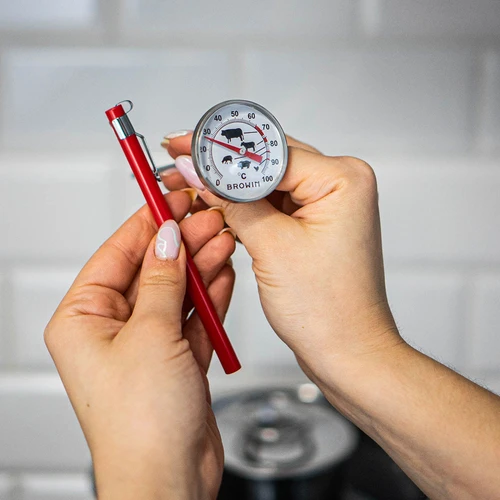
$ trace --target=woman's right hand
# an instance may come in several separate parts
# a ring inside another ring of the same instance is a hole
[[[329,157],[302,143],[289,138],[289,164],[283,180],[270,198],[250,203],[234,203],[220,199],[197,185],[189,155],[191,134],[169,140],[167,149],[176,160],[177,169],[190,184],[198,188],[199,195],[207,205],[223,207],[226,222],[235,232],[252,257],[262,305],[268,321],[279,336],[295,353],[301,365],[309,375],[320,375],[323,362],[331,370],[333,356],[340,368],[342,360],[388,349],[403,342],[397,331],[386,299],[376,181],[373,171],[364,161],[349,157]],[[164,177],[165,186],[171,190],[186,186],[178,173]]]
[[[236,204],[218,199],[207,191],[200,191],[201,198],[209,205],[222,205],[226,222],[234,229],[251,256],[264,311],[274,330],[294,351],[302,368],[336,408],[382,446],[429,498],[451,499],[466,498],[497,499],[500,488],[498,469],[500,458],[500,398],[473,383],[406,344],[399,335],[386,300],[376,182],[373,171],[366,163],[354,158],[323,156],[314,149],[290,139],[288,170],[276,191],[270,198],[247,204]],[[190,135],[170,141],[169,150],[173,156],[190,154]],[[188,156],[175,160],[184,177],[197,180],[185,170],[189,165]],[[173,187],[180,174],[173,174],[166,182],[167,187]]]

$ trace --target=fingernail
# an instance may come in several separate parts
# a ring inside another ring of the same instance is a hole
[[[230,266],[230,267],[234,267],[234,264],[232,258],[230,257],[226,262],[226,264]]]
[[[190,131],[192,130],[180,130],[169,133],[165,137],[164,135],[164,139],[170,140],[175,138],[187,135],[192,132]]]
[[[181,191],[186,192],[190,197],[192,202],[193,202],[197,199],[198,195],[198,192],[193,188],[183,188],[185,189],[181,189]]]
[[[160,175],[161,177],[165,177],[173,173],[177,172],[176,167],[175,169],[175,164],[169,164],[159,167],[157,167],[157,171]]]
[[[168,134],[164,137],[161,143],[162,147],[166,147],[170,144],[170,140],[187,135],[192,131],[188,130],[180,130]]]
[[[179,227],[174,220],[169,220],[163,223],[158,232],[155,247],[155,254],[158,259],[163,260],[174,260],[178,258],[181,241],[181,236]]]
[[[224,211],[223,207],[219,206],[214,206],[209,208],[205,211],[218,211],[224,218]]]
[[[222,234],[226,233],[226,232],[231,234],[235,240],[237,236],[235,231],[231,228],[227,227],[228,228],[225,228],[218,233],[218,235],[222,235]]]
[[[188,184],[193,187],[201,190],[205,189],[196,172],[191,158],[190,156],[183,155],[176,158],[175,163],[177,169],[182,175]]]

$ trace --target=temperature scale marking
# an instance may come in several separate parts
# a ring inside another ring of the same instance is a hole
[[[197,125],[193,137],[192,150],[193,162],[198,175],[209,191],[220,197],[236,202],[248,202],[264,198],[274,190],[281,180],[286,170],[288,155],[288,149],[284,132],[274,116],[261,106],[250,101],[235,100],[224,102],[210,109],[201,119]],[[251,134],[259,134],[261,140],[252,139]]]

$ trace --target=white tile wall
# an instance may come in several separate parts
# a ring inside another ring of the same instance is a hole
[[[54,371],[54,365],[45,345],[43,337],[44,329],[58,305],[78,273],[79,269],[67,270],[59,268],[22,268],[14,270],[12,279],[14,326],[13,330],[14,344],[14,362],[27,368],[47,368]]]
[[[391,35],[407,36],[411,35],[441,37],[445,36],[452,37],[463,35],[478,37],[486,35],[498,35],[500,31],[500,3],[496,0],[479,0],[475,1],[465,0],[441,1],[427,0],[363,0],[366,9],[371,14],[370,19],[375,17],[372,13],[376,13],[376,23],[370,23],[372,33],[384,36]]]
[[[473,317],[472,328],[467,350],[468,356],[468,361],[473,368],[480,369],[487,369],[493,371],[500,371],[500,273],[479,274],[475,279],[473,283]]]
[[[90,27],[97,17],[98,5],[98,0],[72,0],[70,3],[65,0],[18,0],[14,1],[6,0],[0,0],[0,29],[25,29],[29,30],[52,29],[62,29],[67,30],[85,27]]]
[[[6,352],[6,345],[8,337],[10,337],[8,330],[5,324],[5,317],[4,317],[7,313],[8,308],[7,308],[5,303],[6,299],[5,292],[6,286],[2,274],[0,274],[0,368],[7,359]]]
[[[19,500],[90,500],[94,498],[90,479],[87,475],[82,474],[54,475],[31,474],[23,477],[20,490]]]
[[[390,304],[401,335],[412,345],[428,355],[452,367],[463,366],[463,347],[464,321],[463,294],[464,280],[457,272],[438,272],[430,270],[420,270],[410,271],[406,270],[401,272],[391,271],[387,273],[387,291]]]
[[[245,80],[244,93],[249,99],[264,103],[280,120],[287,132],[315,145],[326,153],[360,155],[369,151],[405,152],[432,151],[445,152],[465,150],[469,144],[469,90],[472,73],[471,58],[468,50],[451,48],[407,47],[349,48],[330,49],[321,47],[311,50],[280,51],[268,50],[248,52],[245,59],[245,70],[251,77]]]
[[[25,469],[45,471],[55,470],[82,471],[89,470],[90,458],[87,446],[75,415],[59,379],[57,375],[13,375],[0,375],[0,458],[0,470],[15,471]]]
[[[11,497],[10,494],[12,491],[13,485],[13,481],[11,477],[7,474],[0,474],[0,498],[3,500],[10,500]]]
[[[500,165],[497,160],[488,161],[480,158],[468,160],[457,157],[450,157],[446,159],[425,158],[372,160],[372,164],[378,176],[385,255],[389,261],[397,260],[406,262],[435,260],[442,263],[480,261],[500,263],[500,232],[495,230],[495,214],[500,213]]]
[[[103,112],[122,98],[134,99],[133,121],[155,152],[164,133],[193,126],[210,105],[228,98],[240,97],[259,101],[277,116],[287,132],[313,144],[329,154],[357,154],[372,163],[378,175],[389,298],[403,335],[418,347],[500,392],[499,338],[497,330],[500,295],[500,196],[500,3],[495,0],[458,0],[451,2],[392,0],[341,0],[253,2],[251,6],[225,0],[214,6],[205,2],[166,2],[159,0],[16,0],[0,0],[0,347],[0,500],[89,499],[89,454],[78,424],[41,341],[43,328],[76,271],[119,223],[143,202]],[[238,277],[234,300],[226,325],[244,367],[240,373],[226,378],[216,360],[210,374],[215,393],[256,384],[267,385],[304,380],[289,349],[274,336],[261,311],[248,257],[241,247],[234,259]],[[160,164],[169,160],[164,153],[156,155]]]
[[[480,121],[478,126],[480,133],[478,137],[478,142],[483,151],[487,153],[500,151],[500,51],[495,51],[491,50],[486,52],[483,56],[481,69],[484,75],[482,91],[482,99],[478,111]]]
[[[28,146],[45,150],[62,149],[91,151],[98,148],[114,151],[117,146],[104,112],[123,99],[131,99],[137,105],[132,115],[135,128],[147,137],[150,143],[156,145],[166,133],[182,128],[194,128],[199,117],[216,102],[229,98],[230,94],[227,78],[229,68],[226,53],[219,51],[173,49],[169,50],[79,49],[54,49],[44,48],[36,50],[12,50],[4,57],[5,85],[5,97],[3,109],[3,130],[2,143],[5,148],[24,148]]]
[[[219,0],[216,5],[205,2],[181,2],[173,9],[171,3],[160,0],[125,0],[125,14],[123,18],[123,36],[127,37],[139,33],[149,37],[153,34],[167,36],[182,36],[185,40],[195,36],[201,36],[206,43],[213,44],[215,39],[220,44],[224,43],[236,49],[259,37],[271,37],[275,39],[280,36],[291,37],[315,36],[336,37],[349,34],[353,27],[353,18],[355,3],[348,0],[316,0],[313,5],[298,0],[278,1],[255,0],[249,4],[227,0]]]
[[[3,236],[0,248],[0,257],[16,259],[26,258],[37,261],[43,258],[68,258],[77,259],[80,263],[82,258],[87,258],[110,234],[116,223],[110,201],[113,195],[111,170],[103,160],[98,158],[83,159],[74,154],[66,157],[56,156],[51,158],[38,155],[15,157],[8,155],[0,156],[0,211],[9,216],[0,218],[0,232]]]

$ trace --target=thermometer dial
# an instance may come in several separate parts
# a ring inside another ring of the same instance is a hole
[[[209,191],[218,196],[234,202],[250,202],[266,197],[274,190],[281,180],[286,170],[288,155],[286,137],[279,123],[271,113],[258,104],[243,100],[230,100],[218,104],[205,113],[195,128],[192,144],[192,159],[198,175]]]

